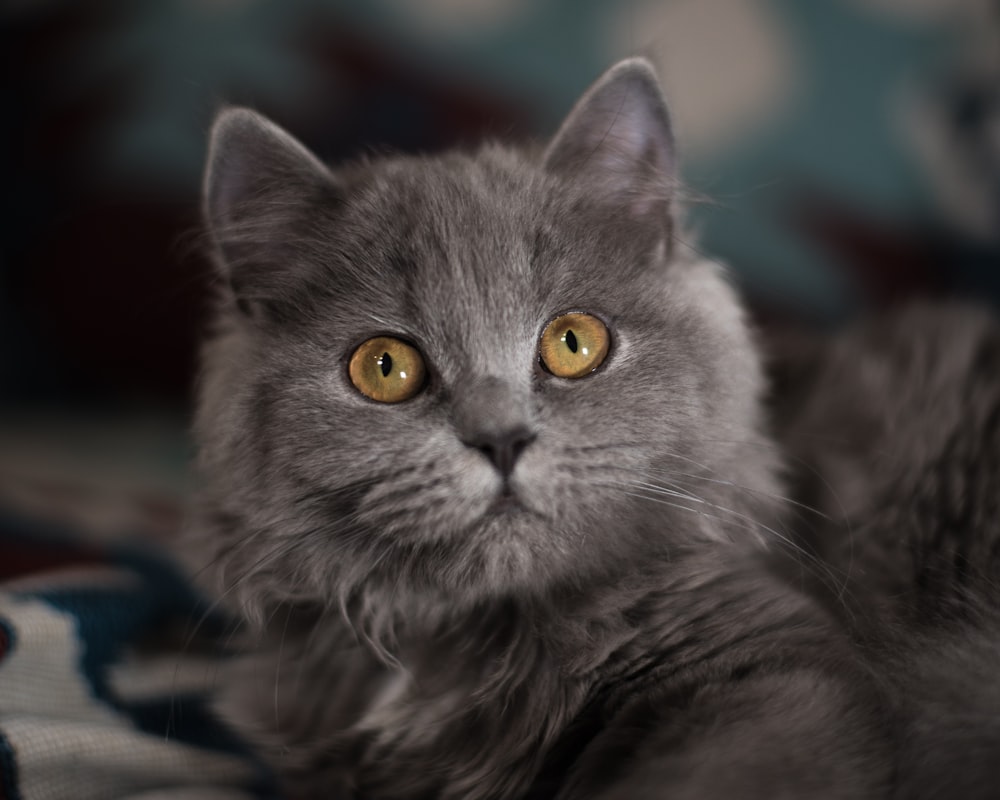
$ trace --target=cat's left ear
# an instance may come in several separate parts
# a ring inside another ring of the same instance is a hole
[[[565,174],[592,184],[604,200],[628,209],[640,217],[652,212],[667,213],[676,180],[675,144],[669,112],[652,65],[644,58],[629,58],[609,69],[579,100],[545,152],[544,167],[551,172]]]

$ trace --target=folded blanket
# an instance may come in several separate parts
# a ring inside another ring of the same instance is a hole
[[[227,622],[212,614],[166,560],[145,547],[99,542],[75,529],[0,509],[0,800],[179,800],[244,800],[273,797],[273,783],[235,736],[210,712],[210,700],[223,652],[210,641],[225,641]]]

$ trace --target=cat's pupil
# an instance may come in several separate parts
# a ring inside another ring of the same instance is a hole
[[[386,352],[384,352],[378,362],[380,366],[383,377],[388,377],[388,376],[392,369],[392,357]]]
[[[564,339],[567,345],[571,352],[576,353],[578,350],[578,343],[577,338],[572,330],[568,330],[565,335]]]

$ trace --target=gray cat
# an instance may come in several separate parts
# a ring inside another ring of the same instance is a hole
[[[797,497],[824,514],[803,527],[803,545],[830,565],[826,597],[878,677],[894,727],[894,798],[993,798],[1000,794],[1000,459],[1000,323],[983,309],[962,305],[933,306],[922,303],[862,322],[830,343],[807,348],[780,363],[783,391],[776,418],[781,421],[780,434],[796,468]]]
[[[544,152],[536,155],[496,146],[431,158],[393,158],[329,170],[284,132],[248,110],[225,110],[213,127],[204,205],[222,282],[214,335],[207,345],[196,428],[202,489],[188,545],[208,584],[258,631],[258,646],[224,680],[223,710],[274,764],[292,796],[314,798],[743,798],[884,796],[891,779],[883,704],[838,615],[808,595],[781,565],[783,509],[777,452],[765,431],[761,366],[739,304],[716,265],[681,251],[672,235],[676,158],[667,109],[648,63],[632,59],[615,66],[584,95]]]

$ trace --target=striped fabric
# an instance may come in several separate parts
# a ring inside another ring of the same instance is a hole
[[[221,655],[204,643],[225,628],[221,621],[205,615],[203,606],[165,560],[143,549],[85,543],[65,529],[0,512],[0,800],[176,800],[247,800],[271,797],[270,781],[233,735],[210,713],[209,702]]]

